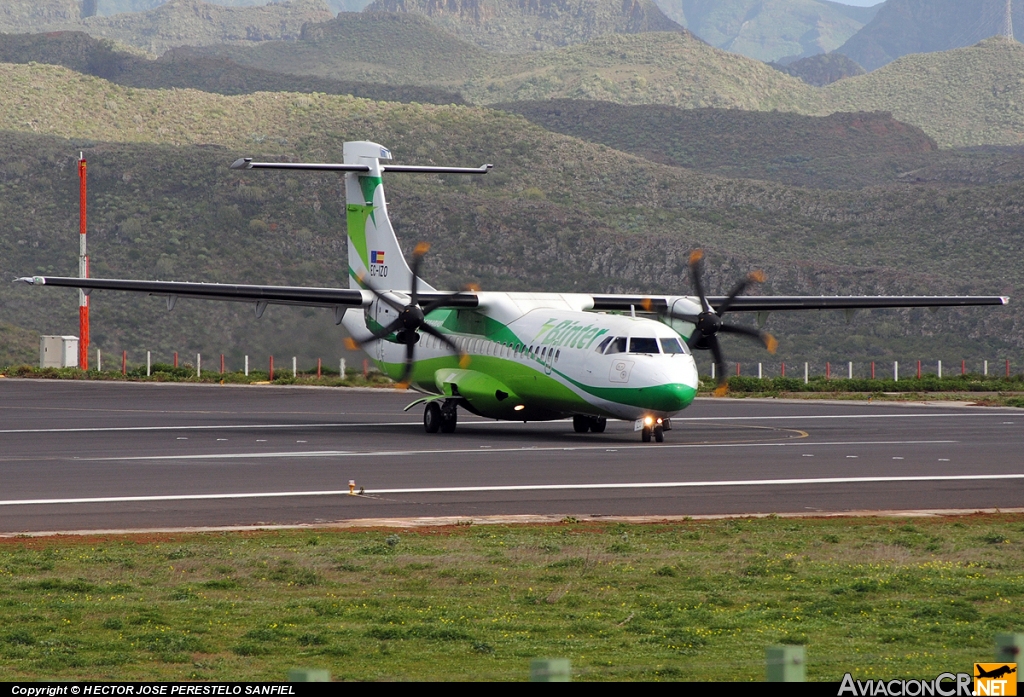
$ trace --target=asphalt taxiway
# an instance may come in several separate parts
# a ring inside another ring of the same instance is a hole
[[[22,380],[0,379],[0,532],[63,530],[138,529],[319,523],[350,519],[535,514],[580,515],[676,515],[831,512],[873,510],[1010,508],[1024,505],[1024,411],[976,407],[701,399],[674,421],[664,444],[642,444],[631,423],[609,422],[606,434],[575,434],[569,422],[517,424],[482,420],[462,412],[456,434],[425,434],[420,410],[401,411],[416,395],[384,390]],[[349,480],[366,493],[350,497]]]

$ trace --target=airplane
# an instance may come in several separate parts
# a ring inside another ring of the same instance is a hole
[[[403,388],[411,388],[423,395],[405,408],[423,407],[426,433],[454,433],[460,408],[484,418],[528,422],[571,418],[575,433],[604,433],[608,419],[631,421],[644,442],[662,442],[673,417],[692,404],[698,392],[698,372],[693,350],[711,351],[718,379],[716,394],[724,394],[729,380],[718,335],[731,334],[752,339],[774,353],[777,341],[763,331],[722,321],[727,312],[767,313],[776,311],[1005,305],[1009,298],[996,296],[742,296],[749,285],[765,280],[759,271],[741,279],[727,296],[706,296],[702,281],[702,253],[697,249],[690,255],[689,271],[696,295],[631,295],[598,293],[498,292],[475,289],[442,292],[424,283],[418,272],[429,245],[418,244],[408,265],[389,219],[382,180],[385,173],[486,174],[493,167],[442,167],[387,164],[391,151],[375,142],[357,141],[343,144],[343,163],[256,162],[242,157],[230,166],[239,170],[265,169],[339,172],[345,179],[349,288],[325,288],[35,276],[16,279],[32,285],[138,292],[165,297],[170,311],[178,297],[254,303],[257,319],[270,304],[333,308],[336,324],[343,324],[350,334],[349,348],[363,348],[380,370]]]
[[[1010,665],[1003,665],[990,671],[987,671],[978,666],[976,670],[978,674],[974,677],[981,678],[989,678],[998,679],[1016,672],[1016,667],[1011,668]]]

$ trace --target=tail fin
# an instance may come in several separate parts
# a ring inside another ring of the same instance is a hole
[[[350,288],[362,288],[361,279],[379,289],[406,290],[411,289],[412,273],[404,258],[388,216],[382,180],[381,159],[391,160],[390,150],[378,144],[366,141],[344,142],[344,164],[349,165],[367,165],[370,172],[350,172],[346,174],[346,183],[349,280]]]

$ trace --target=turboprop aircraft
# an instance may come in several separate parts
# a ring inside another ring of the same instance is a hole
[[[721,393],[727,386],[726,365],[717,336],[729,333],[756,340],[773,352],[777,341],[767,333],[722,321],[727,312],[927,307],[1007,304],[1008,298],[996,296],[863,296],[859,297],[741,296],[750,284],[765,280],[758,271],[741,280],[728,296],[706,296],[701,280],[702,252],[691,253],[690,272],[696,296],[462,291],[439,291],[424,283],[418,272],[428,245],[418,244],[408,265],[388,217],[381,177],[389,173],[486,174],[492,165],[474,168],[392,165],[390,152],[378,143],[345,142],[341,164],[236,161],[231,168],[335,171],[345,178],[348,245],[349,289],[32,276],[17,280],[30,284],[146,293],[166,297],[169,310],[178,297],[254,303],[257,318],[271,304],[334,308],[335,323],[343,323],[351,336],[350,347],[361,347],[401,387],[414,389],[424,395],[405,408],[423,406],[425,432],[455,432],[459,407],[482,417],[526,422],[572,418],[575,432],[602,433],[609,418],[632,421],[644,442],[663,440],[673,417],[692,403],[698,391],[698,372],[692,350],[709,350],[713,354]]]

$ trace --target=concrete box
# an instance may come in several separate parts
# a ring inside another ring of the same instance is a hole
[[[55,368],[78,367],[78,337],[74,336],[45,336],[40,337],[40,368]]]

